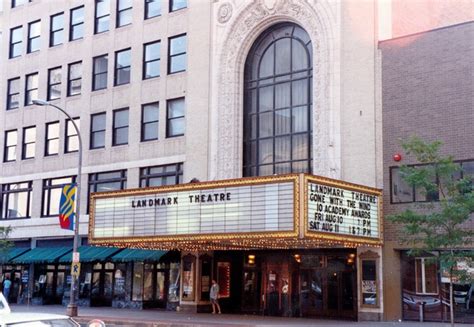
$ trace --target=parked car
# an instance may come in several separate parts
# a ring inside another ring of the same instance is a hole
[[[80,325],[68,316],[51,314],[27,312],[11,312],[9,305],[2,293],[0,293],[0,327],[70,327],[78,327]]]
[[[470,303],[474,300],[473,296],[474,290],[474,283],[472,284],[454,284],[453,287],[453,295],[455,304],[462,305],[466,307],[469,311],[471,305]]]

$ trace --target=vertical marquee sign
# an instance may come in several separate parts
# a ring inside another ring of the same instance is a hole
[[[315,176],[306,176],[304,185],[306,195],[306,228],[305,232],[306,236],[336,240],[359,241],[365,242],[371,244],[376,244],[381,242],[381,223],[380,219],[381,215],[382,195],[380,190],[376,189],[329,179]]]

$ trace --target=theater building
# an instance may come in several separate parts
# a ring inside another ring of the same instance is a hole
[[[49,295],[55,302],[67,300],[71,250],[71,232],[58,228],[58,192],[62,184],[77,180],[78,139],[69,120],[52,108],[32,105],[32,99],[44,99],[66,110],[81,127],[83,164],[80,225],[82,266],[80,281],[84,305],[151,307],[197,311],[209,310],[209,282],[215,277],[221,285],[224,310],[275,315],[325,317],[380,321],[384,311],[382,271],[382,220],[381,109],[377,32],[377,7],[375,1],[352,2],[287,0],[225,1],[88,1],[72,0],[53,3],[40,0],[31,2],[15,1],[3,9],[0,84],[0,127],[3,138],[0,183],[2,187],[2,226],[12,226],[16,247],[25,246],[26,252],[10,253],[6,263],[11,274],[21,271],[27,285],[26,298],[32,298],[35,291]],[[114,246],[103,250],[92,245]]]

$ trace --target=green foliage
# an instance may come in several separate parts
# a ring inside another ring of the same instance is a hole
[[[9,240],[9,236],[12,230],[13,229],[10,226],[6,227],[0,227],[0,264],[1,264],[5,263],[8,259],[8,255],[10,250],[13,246],[13,243]]]
[[[404,236],[400,241],[411,246],[410,255],[417,255],[428,252],[441,251],[438,257],[441,267],[465,280],[469,277],[462,271],[456,269],[458,262],[469,261],[474,257],[474,231],[469,228],[465,228],[466,224],[470,219],[474,219],[474,190],[472,180],[473,176],[461,178],[460,166],[454,163],[452,156],[444,156],[439,153],[442,143],[438,141],[428,143],[417,137],[413,136],[401,144],[407,154],[412,155],[422,165],[412,166],[402,166],[400,170],[402,178],[409,184],[427,196],[427,202],[414,204],[403,212],[389,216],[388,220],[403,225]]]

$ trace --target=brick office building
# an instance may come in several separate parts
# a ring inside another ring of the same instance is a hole
[[[439,140],[443,142],[443,153],[453,155],[462,167],[465,174],[474,174],[474,136],[473,132],[474,114],[474,81],[473,77],[474,39],[474,21],[383,41],[379,44],[382,54],[383,141],[384,189],[384,212],[385,216],[402,210],[416,202],[427,201],[422,195],[404,184],[399,176],[397,166],[401,164],[414,164],[413,159],[403,155],[399,140],[415,134],[426,140]],[[446,281],[438,272],[438,268],[430,264],[423,258],[411,258],[406,255],[406,248],[398,242],[402,229],[385,220],[384,231],[384,273],[385,293],[393,296],[385,296],[385,319],[390,320],[404,319],[409,320],[419,320],[421,305],[425,321],[445,321],[449,319],[449,298]],[[469,285],[455,285],[457,292],[454,299],[456,321],[474,323],[474,302],[473,287]],[[404,159],[399,163],[393,161],[393,155],[397,153],[402,153]],[[474,228],[473,220],[465,228]]]

